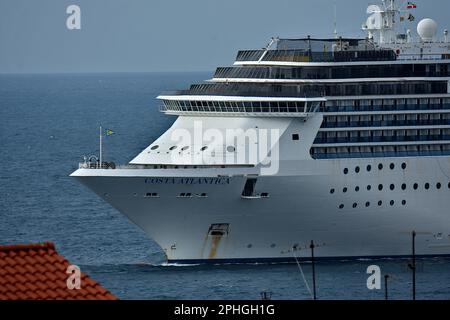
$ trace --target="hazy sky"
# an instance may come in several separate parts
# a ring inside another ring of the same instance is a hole
[[[0,0],[0,73],[29,72],[120,72],[151,71],[212,71],[215,67],[231,65],[238,49],[256,49],[265,45],[271,36],[292,37],[303,37],[309,34],[316,37],[331,37],[333,29],[333,0],[114,0]],[[380,1],[354,0],[336,0],[339,6],[337,12],[339,33],[348,36],[365,36],[360,28],[366,17],[365,11],[368,4]],[[450,0],[417,0],[418,9],[412,12],[417,18],[414,23],[403,23],[401,27],[415,29],[417,22],[424,17],[432,17],[438,22],[441,34],[444,28],[450,28]],[[81,30],[68,30],[66,26],[66,9],[71,3],[81,7]]]

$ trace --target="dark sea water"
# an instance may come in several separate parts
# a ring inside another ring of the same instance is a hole
[[[76,168],[83,155],[98,154],[98,129],[100,125],[117,133],[107,138],[104,144],[106,159],[118,163],[127,162],[154,140],[174,121],[174,117],[162,115],[158,110],[158,103],[154,98],[162,91],[188,87],[190,83],[211,77],[208,73],[155,73],[149,74],[33,75],[0,75],[0,244],[24,243],[53,241],[60,253],[122,299],[260,299],[260,291],[271,291],[273,299],[311,299],[298,265],[259,265],[177,266],[165,265],[163,255],[158,246],[139,229],[69,176]],[[379,265],[383,274],[390,274],[389,295],[391,299],[410,299],[411,273],[407,268],[408,260],[355,261],[321,262],[316,266],[318,299],[384,299],[384,290],[368,290],[366,268],[372,264]],[[450,299],[450,259],[427,259],[418,261],[417,286],[417,299]],[[301,267],[311,287],[311,265],[302,262]]]

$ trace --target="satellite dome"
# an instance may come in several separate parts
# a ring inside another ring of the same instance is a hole
[[[417,30],[417,31],[423,42],[431,42],[435,36],[437,32],[437,24],[434,20],[427,18],[422,20],[418,23]]]

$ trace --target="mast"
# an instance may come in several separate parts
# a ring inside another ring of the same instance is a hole
[[[380,45],[383,44],[395,43],[397,34],[395,28],[395,20],[398,10],[395,4],[395,0],[383,0],[381,5],[370,5],[367,10],[367,13],[371,15],[363,25],[362,29],[368,32],[368,37],[373,40]]]

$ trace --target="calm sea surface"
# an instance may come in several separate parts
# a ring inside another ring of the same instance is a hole
[[[68,177],[85,155],[98,154],[98,129],[100,125],[114,130],[116,134],[107,138],[104,145],[106,158],[117,163],[126,163],[154,140],[174,121],[174,117],[166,116],[158,111],[158,103],[154,98],[163,91],[187,87],[190,83],[212,77],[207,73],[155,73],[147,74],[32,75],[0,75],[0,244],[25,243],[51,241],[55,243],[59,252],[122,299],[260,299],[260,291],[271,291],[273,299],[311,299],[298,265],[236,265],[214,266],[176,266],[164,265],[164,257],[158,246],[139,229],[84,187]],[[383,274],[390,274],[389,294],[392,299],[410,299],[411,274],[407,267],[408,260],[356,261],[324,262],[317,265],[317,289],[319,299],[384,299],[384,290],[368,290],[366,268],[372,264],[379,265]],[[450,299],[450,259],[428,259],[418,261],[417,294],[418,299]],[[311,265],[302,262],[301,267],[307,280],[311,286]]]

